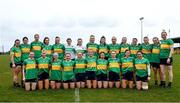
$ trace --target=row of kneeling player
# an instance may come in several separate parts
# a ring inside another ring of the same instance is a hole
[[[46,52],[42,52],[42,57],[41,57],[36,61],[34,58],[34,53],[30,51],[29,59],[26,59],[23,64],[23,76],[25,83],[25,88],[27,91],[36,89],[37,86],[40,90],[44,89],[42,88],[49,89],[49,85],[52,89],[57,89],[61,88],[61,84],[64,89],[73,88],[77,87],[78,88],[113,88],[114,86],[117,88],[121,88],[119,87],[126,88],[128,84],[130,89],[134,87],[134,81],[136,81],[136,86],[138,90],[144,89],[147,90],[148,88],[148,80],[150,80],[150,65],[148,60],[144,58],[143,59],[143,55],[141,51],[137,52],[137,58],[130,57],[130,51],[126,50],[124,58],[119,58],[121,59],[116,58],[116,53],[114,52],[111,53],[112,58],[109,58],[107,61],[105,58],[105,54],[104,52],[100,53],[100,58],[96,59],[93,55],[93,53],[90,49],[89,53],[89,55],[85,60],[83,57],[82,53],[79,52],[77,55],[77,59],[73,60],[71,60],[71,56],[68,52],[65,56],[65,60],[62,61],[58,59],[58,54],[54,52],[52,61],[47,57],[46,56]],[[122,77],[122,82],[120,82],[120,77]]]

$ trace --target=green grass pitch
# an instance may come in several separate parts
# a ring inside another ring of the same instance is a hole
[[[132,89],[114,89],[116,88],[110,89],[81,89],[79,90],[79,94],[80,102],[180,102],[180,55],[174,55],[174,65],[173,63],[174,69],[174,78],[173,87],[171,88],[162,88],[156,87],[152,84],[154,84],[153,79],[153,71],[152,73],[152,77],[150,82],[150,86],[148,91],[139,91],[135,89],[131,90]],[[24,89],[20,88],[16,88],[12,86],[12,72],[10,68],[9,67],[9,56],[7,55],[1,55],[0,58],[0,101],[3,102],[35,102],[33,101],[40,102],[74,102],[76,97],[75,95],[75,91],[74,89],[64,90],[63,89],[57,90],[50,90],[52,89],[39,91],[40,90],[27,92]]]

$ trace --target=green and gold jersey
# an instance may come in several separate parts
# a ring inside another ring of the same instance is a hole
[[[109,53],[108,47],[109,46],[105,44],[104,46],[104,44],[100,44],[98,47],[98,53],[101,54],[99,53],[104,52],[106,57],[108,57],[108,51]]]
[[[135,58],[137,57],[137,51],[141,50],[141,49],[140,45],[132,45],[134,44],[130,45],[131,56]]]
[[[53,53],[58,53],[59,56],[57,57],[61,60],[64,60],[64,54],[65,48],[63,44],[54,44],[52,47]]]
[[[135,58],[131,57],[126,58],[128,57],[123,57],[123,59],[122,57],[120,61],[121,63],[121,68],[122,74],[126,74],[125,73],[134,71],[134,59]]]
[[[31,43],[31,51],[34,52],[35,56],[35,59],[37,59],[41,57],[42,50],[43,46],[43,43],[39,41],[37,42],[35,41]]]
[[[120,50],[120,45],[118,44],[110,44],[108,45],[109,53],[109,57],[111,57],[111,52],[114,51],[115,51],[118,57]]]
[[[37,64],[39,71],[38,73],[40,74],[44,72],[50,73],[49,72],[49,67],[51,63],[51,62],[50,58],[46,57],[45,58],[41,57],[37,59]]]
[[[119,74],[120,72],[120,60],[116,58],[109,58],[108,61],[108,70],[111,71],[112,71]]]
[[[98,44],[94,43],[87,43],[87,44],[86,46],[87,50],[92,49],[96,54],[98,51]]]
[[[159,57],[160,51],[160,45],[158,44],[152,44],[152,52],[150,62],[156,63],[160,63],[160,55]]]
[[[29,58],[30,48],[31,48],[29,44],[21,44],[20,46],[22,55],[21,58],[22,61],[24,61],[24,60]]]
[[[50,80],[58,80],[58,81],[62,80],[62,73],[61,60],[57,59],[59,60],[53,61],[51,63],[51,67],[50,76]]]
[[[98,59],[97,62],[97,70],[96,74],[98,75],[102,73],[105,74],[107,74],[108,62],[107,60],[103,59]]]
[[[126,49],[127,50],[129,50],[129,46],[130,48],[129,44],[120,44],[120,53],[119,57],[122,58],[120,57],[124,57]]]
[[[21,63],[21,51],[20,47],[13,46],[10,51],[10,55],[13,55],[14,59],[14,63]]]
[[[76,59],[75,60],[75,67],[74,72],[77,73],[85,73],[86,71],[86,60],[83,58],[78,58]]]
[[[170,48],[174,43],[171,39],[167,39],[165,40],[161,40],[160,43],[160,58],[168,58],[170,53]]]
[[[141,43],[141,49],[143,53],[143,56],[149,60],[149,62],[151,57],[152,45],[151,44],[147,44],[143,43],[142,45]]]
[[[87,67],[86,71],[96,71],[97,67],[96,69],[97,64],[96,63],[97,57],[95,56],[89,57],[91,56],[87,56],[86,59],[87,63]]]
[[[31,59],[29,58],[25,60],[24,59],[23,65],[25,68],[25,78],[26,80],[33,79],[37,79],[37,72],[38,72],[36,67],[36,63],[35,59]]]
[[[65,81],[69,80],[73,80],[75,77],[73,69],[74,69],[74,63],[75,65],[74,61],[70,60],[69,61],[65,60],[62,62],[63,73],[62,71],[62,80]]]
[[[134,63],[135,67],[135,71],[136,75],[140,77],[144,77],[148,75],[148,70],[149,60],[145,58],[139,59],[140,58],[136,58]]]
[[[51,60],[52,58],[52,45],[48,45],[44,44],[43,46],[43,50],[46,52],[46,56],[50,58]]]

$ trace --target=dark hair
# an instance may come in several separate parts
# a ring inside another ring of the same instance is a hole
[[[26,38],[28,41],[28,37],[23,37],[22,41],[23,39],[23,42]]]
[[[67,40],[65,41],[71,40],[72,42],[71,38],[67,38]]]
[[[143,52],[139,50],[139,52],[138,50],[136,54],[138,54],[140,52],[142,55],[143,53]]]
[[[105,54],[105,52],[100,52],[99,55],[99,59],[100,57],[101,54]]]
[[[100,39],[100,44],[102,44],[101,38],[102,39],[106,39],[105,36],[102,36]],[[106,45],[106,42],[103,44]]]
[[[55,39],[57,38],[61,38],[58,36],[56,36]]]
[[[45,37],[43,41],[44,45],[45,44],[45,40],[50,38],[46,37]]]
[[[144,38],[145,40],[145,38],[149,39],[146,35]]]

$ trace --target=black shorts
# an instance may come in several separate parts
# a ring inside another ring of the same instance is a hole
[[[116,73],[112,71],[109,71],[109,81],[119,81],[120,80],[120,76],[119,73]]]
[[[77,73],[76,75],[75,73],[76,82],[85,82],[86,74],[87,73]]]
[[[42,73],[38,75],[38,80],[42,80],[49,79],[49,73],[45,72]]]
[[[57,83],[61,83],[63,81],[59,80],[49,80],[51,81],[55,81]]]
[[[122,75],[122,79],[130,81],[133,81],[133,72],[128,71],[127,73],[123,74]]]
[[[173,58],[170,58],[170,63],[168,65],[167,60],[169,58],[161,58],[160,61],[160,65],[166,65],[171,66],[173,61]]]
[[[98,75],[97,76],[97,81],[107,81],[107,74],[102,73]]]
[[[160,68],[160,63],[150,62],[152,63],[150,63],[153,68],[158,68],[156,69]]]
[[[94,71],[86,71],[87,80],[96,80],[96,72]]]
[[[22,63],[15,63],[16,66],[22,66]],[[10,68],[12,68],[12,63],[10,63]]]
[[[37,82],[37,79],[26,79],[25,82]]]
[[[67,81],[63,81],[63,83],[73,83],[75,81],[73,80],[65,80]]]
[[[148,76],[140,77],[136,75],[136,81],[148,82],[146,81],[148,81],[148,78],[147,80]]]

